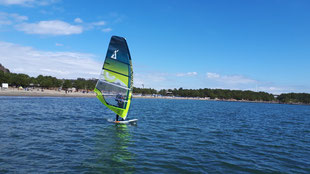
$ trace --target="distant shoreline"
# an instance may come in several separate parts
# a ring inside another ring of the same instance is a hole
[[[93,92],[71,92],[67,92],[63,90],[57,91],[59,90],[53,90],[43,89],[45,90],[38,89],[28,90],[13,88],[8,88],[10,89],[0,90],[0,96],[20,96],[39,97],[96,97],[96,94]]]
[[[44,89],[43,91],[40,89],[28,90],[13,88],[8,88],[10,89],[0,90],[0,96],[17,96],[38,97],[75,97],[90,98],[94,98],[97,96],[96,95],[93,91],[89,92],[67,92],[63,90],[57,91],[59,90],[52,90]],[[245,100],[225,99],[213,99],[205,98],[185,97],[165,96],[149,96],[133,95],[133,98],[155,99],[166,99],[187,100],[195,100],[216,101],[236,102],[257,103],[263,103],[284,104],[302,105],[306,105],[308,104],[300,103],[281,103],[274,101],[269,101],[271,102],[265,101],[251,101]]]
[[[216,101],[231,102],[235,102],[252,103],[262,103],[277,104],[281,104],[298,105],[305,105],[309,106],[310,104],[300,103],[281,103],[277,101],[255,101],[245,100],[227,99],[214,99],[194,97],[184,97],[166,96],[159,96],[155,97],[151,96],[146,96],[134,95],[133,98],[137,98],[154,99],[167,99],[184,100],[197,100],[212,101]]]
[[[167,96],[154,97],[152,96],[142,96],[136,95],[132,97],[137,98],[154,99],[167,99],[184,100],[196,100],[213,101],[217,101],[234,102],[238,102],[255,103],[266,103],[281,104],[281,103],[274,101],[269,101],[271,102],[265,101],[255,101],[243,100],[227,99],[213,99],[194,97],[183,97]]]

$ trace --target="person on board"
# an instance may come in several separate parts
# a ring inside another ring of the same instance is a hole
[[[117,103],[118,107],[123,108],[124,102],[124,98],[120,93],[118,94],[117,95],[115,101],[116,99]],[[116,121],[118,121],[119,117],[118,113],[117,115],[116,113]],[[123,117],[121,121],[124,121]]]

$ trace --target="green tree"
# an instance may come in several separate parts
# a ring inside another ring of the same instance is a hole
[[[73,85],[73,87],[75,87],[77,91],[81,89],[86,89],[87,84],[86,86],[87,83],[86,80],[82,78],[78,78],[77,80],[74,80]]]
[[[278,99],[280,103],[299,103],[310,104],[310,94],[304,93],[288,93],[286,94],[282,94],[276,99]]]
[[[8,81],[5,76],[3,71],[0,71],[0,84],[5,83],[9,82]]]
[[[94,89],[96,85],[97,80],[95,79],[89,79],[91,80],[87,80],[86,83],[86,89],[89,90],[94,90]]]
[[[9,81],[10,85],[15,86],[17,86],[28,87],[30,83],[30,77],[28,75],[24,74],[20,74],[10,73],[9,76]]]
[[[65,80],[62,87],[63,89],[67,90],[68,88],[72,88],[72,82],[69,80]]]

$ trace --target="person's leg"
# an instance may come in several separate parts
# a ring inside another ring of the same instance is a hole
[[[116,121],[118,121],[119,115],[116,114]]]

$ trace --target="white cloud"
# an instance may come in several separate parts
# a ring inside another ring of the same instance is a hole
[[[13,23],[9,20],[1,20],[0,18],[0,26],[3,25],[1,26],[6,25],[11,25]]]
[[[163,89],[170,89],[183,87],[184,88],[197,88],[202,87],[199,83],[199,77],[195,78],[198,74],[197,72],[180,73],[178,74],[174,73],[156,72],[151,72],[147,71],[149,72],[139,72],[134,74],[134,86],[137,87],[142,87],[142,83],[143,84],[145,88],[153,88],[158,90]],[[192,77],[196,76],[193,79]],[[180,77],[182,78],[177,78]]]
[[[73,25],[70,24],[63,21],[57,20],[53,20],[49,21],[41,21],[37,23],[23,23],[16,26],[16,29],[22,31],[23,31],[28,34],[32,34],[51,35],[64,35],[79,34],[83,32],[83,28],[81,26]]]
[[[143,84],[145,88],[151,88],[160,89],[165,87],[167,83],[166,82],[170,80],[168,80],[169,74],[165,73],[135,73],[134,76],[134,85],[135,87],[139,87],[141,88]]]
[[[106,28],[101,30],[104,32],[109,32],[113,30],[110,28]]]
[[[55,46],[63,46],[63,44],[59,43],[55,43]]]
[[[35,2],[35,0],[0,0],[0,4],[7,5],[27,5]]]
[[[215,73],[207,72],[206,77],[207,75],[207,79],[212,80],[226,84],[231,84],[235,85],[242,84],[252,84],[257,83],[257,81],[240,75],[222,75]]]
[[[29,7],[38,6],[45,6],[56,2],[59,0],[0,0],[0,4],[3,5],[8,5],[6,6],[13,5],[17,5]]]
[[[279,94],[284,93],[288,91],[290,91],[293,89],[280,87],[270,86],[260,86],[254,91],[263,91],[275,94]]]
[[[23,16],[16,13],[12,13],[0,12],[0,25],[9,25],[13,24],[17,22],[22,22],[28,20],[28,17],[27,16]]]
[[[306,87],[302,87],[299,89],[295,87],[282,85],[277,85],[269,82],[265,82],[259,81],[252,79],[239,75],[222,75],[215,73],[208,72],[206,75],[207,79],[206,83],[208,88],[228,89],[235,90],[248,90],[255,91],[257,92],[262,91],[274,94],[278,94],[297,91],[301,92],[305,91]]]
[[[94,29],[101,30],[103,32],[108,32],[112,31],[112,29],[108,27],[105,27],[106,23],[105,21],[99,21],[95,22],[87,22],[83,23],[83,26],[84,30],[90,30]]]
[[[0,27],[7,26],[14,26],[15,30],[22,31],[28,34],[52,35],[65,35],[80,34],[84,32],[85,31],[95,29],[101,30],[103,32],[108,32],[112,31],[112,29],[108,27],[102,28],[106,24],[105,21],[91,22],[86,22],[86,23],[80,18],[75,18],[74,21],[77,24],[71,24],[67,22],[59,20],[57,20],[41,21],[32,23],[26,22],[29,18],[27,16],[23,16],[16,13],[12,13],[0,12]]]
[[[199,73],[195,72],[188,72],[186,73],[180,73],[176,74],[176,76],[181,77],[186,77],[195,76]]]
[[[262,86],[258,86],[255,88],[250,88],[249,90],[260,92],[258,91],[262,91],[274,94],[288,93],[293,92],[309,92],[309,87],[305,87],[291,86],[282,86],[270,85],[262,84]]]
[[[92,25],[97,26],[102,26],[106,24],[106,22],[104,21],[100,21],[96,22],[93,22]]]
[[[54,76],[58,78],[70,78],[74,79],[78,77],[87,78],[98,78],[101,70],[102,63],[94,60],[96,56],[92,54],[79,53],[75,52],[54,52],[40,51],[35,49],[31,47],[22,46],[11,43],[3,42],[0,41],[0,60],[1,64],[10,69],[11,72],[18,73],[23,73],[27,74],[31,76],[44,75],[49,75]]]
[[[15,21],[20,22],[28,20],[28,17],[26,16],[22,16],[18,14],[14,13],[10,14],[9,14]]]
[[[207,78],[213,79],[220,78],[220,75],[216,73],[212,73],[208,72],[207,74]]]
[[[74,22],[79,23],[83,23],[83,20],[80,18],[76,18],[75,17]]]

